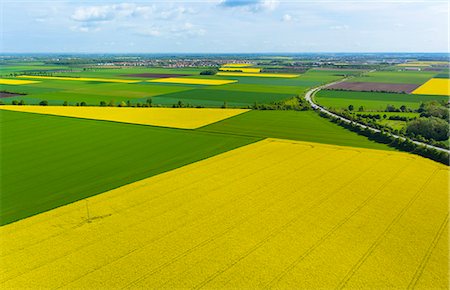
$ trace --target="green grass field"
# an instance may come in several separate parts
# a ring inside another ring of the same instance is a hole
[[[223,90],[219,89],[196,89],[172,93],[170,94],[159,95],[153,98],[153,102],[156,104],[169,105],[182,101],[184,104],[199,105],[214,107],[220,107],[226,102],[228,106],[247,106],[256,103],[271,103],[285,99],[292,98],[295,94],[283,94],[271,92],[234,91],[228,90]]]
[[[287,139],[322,143],[349,146],[369,148],[385,150],[393,150],[385,145],[371,141],[364,137],[356,134],[334,124],[324,118],[320,117],[317,113],[310,111],[251,111],[204,127],[197,130],[208,132],[219,132],[229,134],[235,134],[258,137],[267,137]]]
[[[424,95],[404,94],[369,92],[338,91],[328,90],[320,90],[315,96],[315,100],[320,104],[326,107],[338,109],[346,108],[350,105],[354,106],[356,111],[361,106],[363,106],[365,110],[376,111],[381,111],[385,110],[388,104],[393,105],[398,108],[403,105],[404,105],[412,109],[418,109],[421,102],[425,102],[433,100],[444,101],[449,99],[444,96],[432,96]]]
[[[363,76],[350,79],[353,82],[370,82],[393,83],[416,84],[423,84],[429,79],[436,75],[439,72],[427,71],[376,71],[367,73]]]
[[[258,140],[261,138],[208,133],[204,132],[172,129],[99,121],[6,111],[0,110],[1,154],[1,203],[0,224],[2,225],[93,195],[209,157]]]

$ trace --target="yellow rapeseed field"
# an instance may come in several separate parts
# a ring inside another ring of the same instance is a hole
[[[327,289],[342,288],[403,289],[407,288],[448,289],[448,176],[448,167],[411,154],[270,139],[266,139],[162,174],[1,227],[0,288],[53,288],[82,289],[140,288],[167,289],[208,288],[252,289],[267,288],[292,289]]]
[[[188,129],[194,129],[200,127],[231,117],[249,111],[245,109],[213,109],[203,108],[199,109],[193,108],[130,108],[108,107],[86,107],[64,106],[18,106],[6,105],[0,107],[0,109],[10,110],[24,112],[64,116],[81,118],[139,124]]]
[[[270,73],[251,73],[231,72],[219,72],[215,75],[222,76],[237,76],[241,77],[241,76],[260,77],[264,77],[283,78],[294,78],[299,76],[298,74],[294,74]]]
[[[211,79],[191,78],[157,78],[159,79],[148,80],[148,82],[167,83],[186,84],[207,85],[221,85],[238,82],[235,80],[229,80]]]
[[[218,69],[221,71],[240,71],[244,73],[258,73],[262,70],[259,68],[252,68],[234,67],[222,67]]]
[[[9,85],[24,85],[28,84],[39,83],[39,81],[20,80],[18,80],[20,79],[0,79],[0,84]]]
[[[442,78],[432,78],[411,93],[413,94],[417,94],[434,95],[439,95],[450,96],[450,79]]]
[[[140,82],[140,80],[136,80],[118,79],[95,78],[87,78],[79,77],[81,78],[75,77],[66,77],[46,76],[31,76],[23,75],[18,77],[22,78],[41,79],[61,80],[78,81],[89,81],[102,82],[123,83],[135,83]]]

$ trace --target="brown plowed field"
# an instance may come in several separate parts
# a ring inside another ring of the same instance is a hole
[[[24,95],[26,94],[16,93],[8,92],[4,91],[0,91],[0,98],[4,98],[16,96],[20,95]]]
[[[353,91],[376,91],[381,92],[410,93],[420,86],[419,84],[396,84],[388,83],[366,82],[343,82],[328,86],[327,89],[335,89]]]

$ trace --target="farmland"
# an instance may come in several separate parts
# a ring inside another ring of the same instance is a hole
[[[435,95],[450,96],[450,79],[442,78],[434,78],[429,80],[424,84],[412,92],[414,94],[424,94]]]
[[[375,111],[381,111],[385,110],[387,105],[393,105],[397,107],[404,105],[415,110],[419,107],[421,102],[425,102],[434,100],[443,101],[448,99],[448,97],[442,96],[423,95],[413,94],[399,94],[375,92],[361,92],[343,91],[321,90],[315,97],[318,103],[330,108],[347,108],[350,104],[356,107],[363,106],[366,110]]]
[[[437,64],[428,64],[421,69],[402,66],[415,54],[366,54],[224,55],[110,55],[30,56],[0,58],[0,193],[0,288],[32,288],[109,289],[113,288],[194,289],[360,289],[448,288],[448,213],[449,169],[446,162],[448,142],[448,96],[436,94],[439,86],[429,86],[433,82],[447,83],[449,74]],[[353,122],[346,123],[320,114],[304,95],[315,87],[339,82],[313,95],[314,102],[350,120],[381,130],[355,130]],[[420,146],[410,140],[415,140],[432,146]]]
[[[149,125],[176,128],[193,129],[217,122],[222,120],[248,111],[243,109],[197,109],[185,108],[181,110],[177,110],[172,108],[126,108],[108,107],[104,108],[100,107],[81,107],[59,106],[2,106],[0,110],[6,110],[62,116],[80,118],[111,121],[135,124]]]
[[[426,288],[445,288],[448,284],[448,248],[447,237],[448,215],[448,168],[423,158],[401,153],[270,139],[258,142],[146,179],[101,194],[0,228],[3,237],[1,288],[59,288],[135,288],[151,286],[157,288],[314,288],[364,287],[377,288],[406,288],[411,285]]]
[[[320,117],[313,112],[300,112],[290,111],[286,112],[280,111],[252,111],[247,113],[237,116],[200,128],[201,131],[212,132],[216,132],[266,138],[266,137],[332,144],[359,147],[389,150],[391,149],[385,145],[370,141],[363,137],[339,127]]]
[[[1,225],[44,211],[136,181],[252,142],[259,138],[212,134],[200,132],[98,121],[0,110],[1,130],[1,169],[1,188],[2,196]]]

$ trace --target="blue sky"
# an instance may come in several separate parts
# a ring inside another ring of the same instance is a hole
[[[72,52],[115,53],[218,52],[241,52],[245,53],[258,52],[447,52],[449,48],[449,1],[364,0],[354,1],[299,0],[295,1],[269,0],[155,1],[86,1],[43,1],[1,0],[2,31],[1,52]]]

